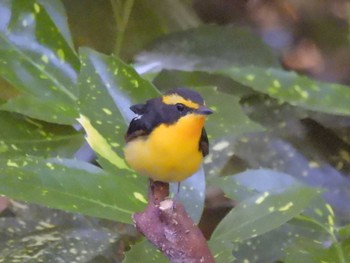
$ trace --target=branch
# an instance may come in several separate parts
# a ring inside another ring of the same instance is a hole
[[[133,218],[136,228],[152,243],[169,258],[172,263],[215,263],[214,259],[210,252],[205,239],[199,228],[195,224],[186,212],[183,205],[176,200],[166,199],[169,194],[169,183],[157,182],[151,181],[149,191],[149,201],[145,210],[134,214]]]

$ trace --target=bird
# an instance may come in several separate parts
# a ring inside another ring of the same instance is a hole
[[[125,136],[126,143],[124,149],[125,160],[138,174],[149,177],[152,181],[159,181],[167,183],[177,182],[178,184],[198,171],[203,159],[209,152],[209,143],[207,134],[204,125],[207,116],[213,113],[211,109],[205,105],[205,101],[198,92],[182,87],[169,90],[162,96],[150,99],[144,103],[131,106],[130,108],[136,115],[130,123]]]

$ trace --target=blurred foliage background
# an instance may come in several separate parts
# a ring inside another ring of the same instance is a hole
[[[131,215],[145,206],[146,180],[137,176],[123,161],[123,135],[132,114],[127,108],[133,103],[139,103],[173,87],[184,86],[198,90],[215,112],[206,125],[211,144],[210,155],[204,160],[204,169],[182,184],[181,197],[192,217],[201,227],[218,262],[350,262],[350,58],[349,37],[350,5],[346,0],[303,1],[293,0],[83,0],[0,0],[0,195],[0,253],[0,262],[167,262],[160,253],[140,237],[132,226]]]

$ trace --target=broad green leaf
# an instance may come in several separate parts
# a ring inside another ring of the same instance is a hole
[[[283,192],[265,192],[252,197],[239,203],[219,224],[212,235],[211,242],[241,242],[244,240],[260,235],[278,227],[300,213],[319,192],[316,190],[301,186],[296,187],[292,187]]]
[[[316,242],[328,241],[330,237],[330,232],[334,225],[329,225],[329,222],[334,222],[333,218],[334,214],[331,208],[324,200],[321,196],[317,196],[306,204],[301,216],[298,216],[287,223],[280,226],[270,231],[249,239],[235,242],[232,247],[232,243],[226,244],[227,249],[232,252],[238,261],[249,260],[249,262],[272,262],[284,258],[285,254],[284,250],[293,243],[300,237],[310,238]],[[291,176],[283,173],[265,169],[249,170],[238,174],[234,176],[227,176],[223,178],[211,179],[210,182],[221,187],[227,196],[236,200],[242,200],[244,206],[248,196],[259,192],[263,197],[272,193],[278,193],[301,187],[305,189],[299,181]],[[254,207],[255,213],[251,218],[258,218],[261,213],[259,207]],[[261,227],[266,223],[258,221],[251,224],[251,226],[255,230],[257,226]],[[217,247],[218,251],[224,253],[223,248]],[[216,238],[215,241],[211,241],[212,245],[217,242]],[[248,210],[252,205],[246,206]],[[232,222],[232,226],[238,223]],[[270,219],[272,224],[274,219]],[[269,209],[273,210],[272,205]],[[231,213],[235,211],[236,207]]]
[[[0,105],[4,103],[9,99],[19,95],[20,94],[18,90],[16,89],[11,85],[4,79],[1,76],[0,79]]]
[[[66,15],[64,6],[60,0],[37,0],[38,3],[43,6],[43,7],[49,15],[50,17],[57,27],[69,46],[73,49],[73,43]]]
[[[162,69],[174,69],[188,71],[200,70],[209,71],[235,66],[246,66],[250,65],[265,66],[274,66],[278,68],[279,64],[275,56],[269,48],[257,37],[247,30],[239,27],[202,26],[197,28],[171,34],[159,39],[152,47],[138,55],[136,59],[142,64],[151,64],[156,63],[158,71]],[[224,39],[221,41],[217,40]]]
[[[66,125],[73,124],[77,115],[76,109],[72,109],[72,104],[57,100],[53,101],[44,99],[39,97],[27,94],[18,96],[11,99],[4,104],[0,106],[0,110],[19,113],[30,117],[31,118],[38,119],[49,122]]]
[[[344,226],[339,229],[339,234],[341,237],[345,239],[346,238],[350,237],[350,224],[348,224]]]
[[[133,114],[129,108],[134,100],[139,103],[158,94],[154,87],[147,81],[143,80],[134,70],[133,68],[125,64],[117,58],[101,54],[88,49],[81,49],[82,68],[79,77],[79,86],[83,91],[80,97],[79,104],[81,115],[79,120],[87,133],[87,140],[98,155],[100,164],[105,168],[113,171],[117,168],[124,169],[128,169],[123,159],[124,135],[126,131],[126,121],[132,120]]]
[[[195,71],[187,72],[189,71],[169,70],[163,70],[157,74],[153,81],[154,85],[163,90],[179,87],[204,88],[202,87],[216,87],[219,91],[224,93],[228,93],[240,98],[250,96],[256,94],[256,91],[233,80],[232,78],[225,76],[203,71]],[[153,75],[148,73],[148,69],[151,71],[151,65],[149,69],[146,67],[135,67],[141,71],[146,71],[146,75]]]
[[[233,255],[237,258],[237,262],[249,261],[250,263],[271,262],[277,262],[284,259],[286,255],[286,249],[298,240],[302,238],[308,238],[314,242],[329,242],[329,236],[324,231],[320,231],[320,228],[314,225],[311,227],[307,227],[300,225],[291,224],[288,222],[281,226],[260,236],[247,240],[242,243],[238,243],[234,244],[234,248]]]
[[[125,32],[117,32],[116,38],[123,37],[123,43],[121,43],[121,52],[118,52],[119,47],[117,42],[114,51],[115,55],[119,53],[122,58],[130,59],[134,57],[134,55],[155,39],[167,33],[191,28],[199,24],[199,20],[192,7],[191,3],[188,1],[175,1],[154,0],[150,1],[142,1],[138,2],[133,5]],[[117,4],[115,4],[114,11],[116,19],[116,28],[121,31],[120,25],[123,24],[122,19],[124,10]],[[111,2],[118,3],[118,1],[114,0]]]
[[[122,263],[165,263],[170,261],[164,256],[164,255],[145,239],[143,239],[143,240],[132,246],[130,250],[125,253],[125,258]]]
[[[324,187],[326,190],[323,195],[327,203],[331,205],[334,210],[338,222],[343,220],[344,223],[348,221],[350,208],[348,200],[350,183],[336,168],[329,165],[324,159],[325,154],[329,148],[330,151],[334,145],[333,141],[328,141],[325,139],[330,137],[321,137],[319,143],[322,148],[314,148],[315,144],[305,139],[302,126],[298,125],[298,120],[289,120],[286,128],[288,133],[284,135],[280,135],[277,128],[271,132],[266,134],[255,134],[251,136],[245,136],[241,139],[236,141],[233,150],[234,153],[247,163],[248,167],[258,168],[264,167],[281,171],[289,174],[305,183],[318,187]],[[314,132],[309,135],[314,138],[316,135]],[[279,111],[280,115],[286,113]]]
[[[216,263],[230,263],[234,262],[234,258],[232,250],[232,244],[224,243],[226,242],[214,241],[209,241],[208,244]]]
[[[53,157],[57,156],[66,157],[72,157],[76,151],[80,148],[83,142],[83,135],[69,126],[56,125],[31,119],[14,113],[0,112],[0,158],[7,159],[17,157],[23,155],[39,155],[45,157]]]
[[[92,149],[100,156],[105,159],[100,163],[103,164],[106,160],[107,164],[104,166],[108,167],[112,165],[113,167],[125,170],[130,170],[128,166],[125,162],[117,153],[113,151],[112,146],[98,131],[98,130],[93,127],[90,120],[84,115],[80,115],[79,119],[77,119],[81,125],[82,125],[86,132],[86,139]]]
[[[11,100],[1,108],[9,111],[13,111],[25,114],[31,117],[55,123],[72,124],[77,114],[75,102],[78,98],[78,90],[76,85],[77,71],[79,67],[79,62],[76,55],[42,6],[34,0],[5,0],[0,3],[0,9],[2,16],[0,23],[0,44],[2,48],[0,51],[0,74],[10,83],[23,93],[19,96]]]
[[[299,239],[294,245],[289,248],[287,252],[287,256],[284,262],[289,263],[300,262],[307,263],[330,262],[335,262],[344,263],[349,262],[350,258],[350,246],[349,242],[346,242],[334,244],[330,247],[326,247],[322,244],[318,243],[313,240],[299,238]]]
[[[242,84],[252,88],[260,92],[267,94],[272,97],[299,107],[315,111],[326,113],[342,115],[350,115],[350,108],[349,104],[350,96],[350,90],[348,86],[337,84],[332,84],[313,80],[305,76],[302,76],[295,73],[276,68],[266,68],[254,66],[237,68],[236,67],[220,71],[219,73],[229,77]]]
[[[146,202],[144,188],[137,182],[137,178],[130,176],[117,176],[114,174],[110,174],[93,165],[81,161],[64,159],[45,159],[29,156],[25,158],[0,160],[0,179],[2,183],[0,186],[0,193],[12,198],[40,204],[50,207],[97,217],[104,218],[127,223],[131,223],[131,215],[135,212],[141,210]]]
[[[214,114],[209,116],[205,126],[211,138],[218,138],[226,136],[233,136],[235,137],[244,134],[256,132],[260,132],[265,129],[257,123],[251,121],[243,111],[240,105],[239,101],[240,99],[236,97],[226,93],[221,92],[213,87],[205,87],[201,88],[195,88],[205,99],[206,103],[210,108],[214,110]]]
[[[0,262],[12,263],[17,262],[29,262],[33,263],[42,262],[74,262],[83,263],[87,262],[91,259],[102,254],[107,255],[106,250],[119,238],[119,234],[114,222],[114,229],[107,227],[97,220],[78,215],[71,214],[42,207],[15,202],[11,210],[14,216],[4,216],[0,217]]]

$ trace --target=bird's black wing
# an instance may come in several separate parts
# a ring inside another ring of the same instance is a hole
[[[154,100],[150,100],[145,104],[137,104],[130,107],[131,110],[135,113],[140,115],[134,118],[133,118],[129,125],[129,127],[125,135],[125,141],[128,142],[140,136],[144,136],[150,134],[155,125],[155,120],[157,120],[158,119],[154,117],[154,112],[150,111],[149,110],[150,104]]]
[[[135,117],[130,123],[127,132],[125,136],[125,141],[128,142],[140,136],[143,136],[148,134],[147,128],[144,124],[142,120],[143,119],[138,119],[138,117]]]
[[[202,152],[203,156],[203,157],[207,155],[208,155],[209,151],[209,143],[208,139],[207,134],[204,128],[203,127],[199,143],[199,150]]]
[[[128,142],[140,136],[143,136],[149,134],[149,128],[147,124],[147,120],[141,116],[146,113],[147,109],[147,104],[135,104],[137,105],[132,105],[130,108],[133,112],[140,115],[132,119],[132,120],[129,125],[125,138],[126,142]]]

